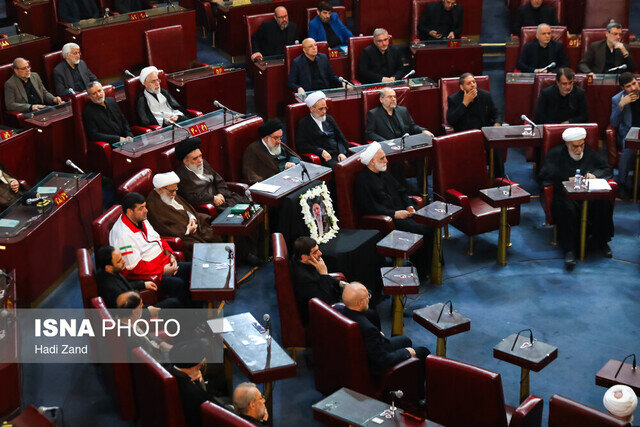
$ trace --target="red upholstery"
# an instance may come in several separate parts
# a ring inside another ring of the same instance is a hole
[[[536,39],[537,27],[532,26],[530,27],[522,27],[520,35],[520,51],[525,44]],[[568,38],[567,28],[564,26],[552,26],[551,29],[552,35],[552,39],[561,43],[566,47]]]
[[[429,420],[450,427],[483,426],[502,427],[519,425],[534,426],[540,426],[543,408],[543,400],[533,395],[529,396],[518,409],[526,407],[527,411],[519,416],[517,421],[510,419],[514,408],[505,405],[500,374],[493,372],[468,364],[451,359],[430,355],[426,361],[426,413]]]
[[[258,29],[262,23],[267,20],[274,19],[274,13],[265,13],[261,14],[251,15],[246,15],[244,18],[245,24],[247,45],[246,46],[246,63],[249,64],[252,62],[250,58],[252,54],[252,36]],[[254,67],[247,67],[252,70]]]
[[[618,150],[617,143],[616,129],[612,126],[607,126],[606,131],[605,142],[607,151],[607,155],[608,163],[613,167],[617,167],[621,153],[622,152]]]
[[[345,6],[332,6],[332,12],[338,13],[338,17],[344,25],[346,18],[346,10]],[[317,16],[317,8],[306,8],[307,16],[307,30],[311,20]]]
[[[178,164],[175,154],[175,148],[171,148],[162,152],[160,156],[162,160],[161,164],[162,166],[158,172],[161,173],[177,170]]]
[[[286,72],[287,76],[289,75],[292,61],[299,56],[303,54],[302,44],[291,45],[285,46],[285,58]],[[327,41],[321,41],[317,43],[318,53],[322,53],[328,56],[328,52],[329,50]]]
[[[116,193],[117,200],[121,200],[127,194],[131,192],[136,192],[146,197],[154,189],[152,182],[153,174],[150,168],[144,168],[135,174],[119,186]]]
[[[215,32],[217,28],[217,22],[215,17],[214,12],[209,1],[197,0],[194,3],[196,14],[196,22],[198,26],[203,27],[208,31]]]
[[[16,417],[9,421],[9,425],[15,427],[51,427],[55,424],[44,415],[39,413],[36,407],[32,405],[30,405]]]
[[[366,122],[367,112],[380,105],[379,95],[380,89],[374,90],[367,90],[362,93],[362,109],[361,111],[364,123],[363,129],[366,128]],[[393,87],[396,94],[397,105],[407,107],[410,91],[409,87]],[[365,139],[363,130],[363,141]]]
[[[453,128],[447,123],[446,115],[448,108],[448,97],[452,94],[460,90],[459,79],[460,78],[455,77],[451,78],[441,78],[440,83],[442,110],[443,130],[444,128],[445,133],[453,133]],[[489,77],[485,75],[481,76],[474,76],[478,88],[483,90],[490,91],[490,84]]]
[[[418,40],[419,38],[418,30],[417,29],[419,20],[426,5],[428,3],[439,1],[440,0],[411,0],[410,21],[410,40]]]
[[[202,427],[252,427],[255,425],[248,421],[229,411],[209,401],[205,401],[200,407],[202,418]]]
[[[133,359],[137,362],[133,371],[133,381],[135,393],[135,399],[139,412],[139,416],[142,426],[157,427],[182,427],[186,426],[180,395],[176,379],[168,371],[139,346],[133,350]]]
[[[24,114],[16,111],[8,110],[7,111],[4,96],[4,90],[0,90],[0,108],[2,112],[3,119],[3,123],[13,127],[19,128],[23,127]],[[2,82],[2,86],[13,74],[13,67],[11,63],[0,66],[0,82]]]
[[[627,426],[631,427],[630,423],[625,422],[610,415],[557,394],[554,394],[549,400],[549,412],[548,427],[602,427]]]
[[[553,7],[555,10],[558,23],[563,23],[563,0],[543,0],[543,4],[546,5]],[[520,0],[519,5],[521,6],[530,3],[530,0]]]
[[[149,65],[153,65],[167,73],[189,69],[195,58],[190,58],[188,52],[183,46],[185,46],[183,28],[181,25],[174,25],[145,31],[145,37],[147,57],[147,61]],[[197,63],[196,65],[207,65],[205,64]]]
[[[306,331],[302,323],[297,304],[294,292],[289,262],[289,257],[285,240],[281,233],[272,233],[272,248],[274,264],[274,270],[276,293],[280,318],[282,341],[283,348],[302,348],[307,347],[307,342]]]
[[[253,142],[259,139],[258,132],[258,127],[263,123],[263,119],[259,117],[254,117],[250,119],[223,129],[223,137],[224,145],[228,158],[228,172],[229,176],[224,178],[243,183],[244,181],[242,174],[242,160],[245,149]]]
[[[390,398],[388,391],[402,389],[405,396],[400,401],[398,405],[405,408],[417,402],[422,386],[422,378],[420,378],[420,361],[413,357],[402,362],[386,370],[377,382],[373,381],[369,367],[359,325],[317,298],[313,298],[309,303],[310,321],[310,334],[314,357],[315,389],[326,395],[332,393],[342,387],[346,387],[369,396],[386,401]]]
[[[479,190],[487,188],[488,176],[483,136],[481,130],[472,130],[439,137],[434,139],[435,162],[434,181],[434,189],[448,201],[462,207],[462,215],[452,224],[469,237],[498,229],[500,209],[491,206],[480,199]],[[520,206],[508,209],[507,220],[510,225],[518,225],[520,220]]]
[[[348,52],[349,50],[350,71],[351,81],[356,85],[360,84],[359,79],[358,66],[361,53],[364,48],[373,43],[373,36],[358,36],[356,37],[352,37],[349,39]],[[394,37],[390,36],[390,44],[393,44],[393,38]]]
[[[59,95],[55,91],[55,85],[53,75],[53,70],[59,63],[63,61],[62,51],[60,50],[43,55],[43,63],[45,72],[45,76],[41,76],[45,82],[45,86],[46,86],[52,94]]]
[[[584,0],[584,19],[583,28],[600,28],[605,27],[610,21],[612,19],[619,23],[625,28],[629,26],[630,0],[614,0],[605,2],[598,0]]]
[[[556,73],[538,73],[535,77],[532,92],[532,98],[531,111],[535,113],[535,110],[540,92],[545,88],[554,85],[556,82]],[[574,86],[576,85],[586,90],[586,83],[587,79],[586,75],[582,74],[576,74],[574,78]]]
[[[587,50],[590,44],[596,41],[602,40],[606,38],[606,28],[587,28],[582,29],[581,36],[581,44],[582,48],[581,57],[583,57]],[[623,43],[628,44],[630,35],[628,28],[623,28],[621,34]],[[606,2],[604,7],[609,7],[613,2]],[[606,23],[599,27],[606,27]]]
[[[392,218],[384,215],[370,215],[360,216],[357,207],[354,195],[354,184],[357,174],[366,167],[360,161],[360,155],[356,154],[337,164],[334,168],[334,172],[338,202],[338,215],[340,226],[349,229],[361,228],[362,229],[376,229],[381,231],[385,235],[395,229]]]
[[[0,363],[0,419],[4,418],[15,413],[21,408],[21,386],[22,380],[21,369],[21,365],[17,363]],[[17,348],[15,352],[19,351]]]

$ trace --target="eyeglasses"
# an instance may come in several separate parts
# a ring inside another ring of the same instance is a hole
[[[582,144],[577,145],[571,144],[571,148],[574,150],[576,150],[584,148],[585,144],[585,142],[580,143]]]
[[[16,69],[23,71],[31,69],[31,66],[29,65],[22,67],[16,67]]]
[[[165,187],[164,188],[165,190],[171,194],[175,194],[177,192],[178,188],[172,190]]]

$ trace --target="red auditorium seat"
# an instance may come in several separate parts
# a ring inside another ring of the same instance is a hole
[[[581,45],[582,47],[581,58],[584,56],[590,44],[596,41],[602,40],[606,38],[606,28],[601,27],[606,27],[606,23],[605,25],[599,26],[602,28],[586,28],[582,30],[581,35]],[[626,44],[629,44],[630,34],[628,28],[623,28],[621,35],[621,41]],[[605,2],[607,8],[612,2]]]
[[[621,24],[625,29],[629,24],[630,0],[612,0],[608,1],[596,0],[584,0],[584,19],[583,28],[604,28],[612,19]]]
[[[305,103],[297,103],[286,105],[287,145],[297,152],[295,141],[295,136],[298,124],[301,119],[309,114],[309,109]],[[318,155],[310,153],[299,153],[300,156],[307,161],[320,165],[322,161]],[[332,104],[332,99],[327,99],[328,114],[331,114],[330,111]],[[337,123],[339,118],[334,117]]]
[[[11,127],[20,128],[24,127],[24,115],[23,113],[11,110],[7,110],[4,97],[4,89],[0,90],[0,108],[2,112],[3,118],[3,123]],[[0,66],[0,81],[3,86],[4,87],[4,83],[14,74],[13,67],[11,63]]]
[[[374,108],[378,107],[380,104],[379,97],[380,89],[376,89],[374,90],[367,90],[362,93],[362,108],[361,112],[363,119],[362,139],[366,140],[365,132],[367,112]],[[396,94],[397,105],[407,107],[410,94],[410,89],[407,87],[400,86],[402,87],[393,87]],[[416,116],[412,115],[415,121]],[[409,111],[410,115],[411,111]]]
[[[452,224],[458,229],[470,237],[470,250],[473,236],[498,229],[500,209],[492,207],[479,197],[479,190],[492,186],[503,185],[509,182],[505,179],[496,179],[495,183],[488,184],[488,175],[483,136],[481,130],[472,130],[434,138],[435,163],[434,180],[434,189],[448,201],[462,207],[462,215]],[[508,207],[507,219],[509,225],[518,225],[520,220],[520,207]]]
[[[246,64],[252,64],[251,58],[252,52],[252,36],[258,29],[263,22],[269,20],[274,19],[274,13],[262,13],[264,14],[249,15],[245,15],[244,19],[246,32]],[[247,66],[247,72],[251,77],[254,70],[254,66]]]
[[[258,131],[258,127],[263,123],[263,119],[259,117],[254,117],[243,122],[224,128],[223,132],[223,141],[228,161],[228,176],[224,178],[239,182],[246,182],[243,177],[242,172],[242,160],[245,149],[253,142],[259,140]]]
[[[310,325],[310,333],[314,358],[314,373],[316,390],[325,395],[331,394],[343,386],[371,397],[389,402],[389,391],[400,389],[405,393],[397,404],[406,409],[417,403],[424,379],[420,375],[421,367],[418,358],[412,357],[384,371],[376,381],[372,378],[359,325],[346,317],[330,306],[316,298],[309,301]]]
[[[453,127],[449,125],[446,118],[446,114],[448,109],[448,97],[452,94],[460,90],[459,79],[457,76],[452,78],[441,78],[440,81],[442,108],[443,130],[448,134],[453,133]],[[478,88],[483,90],[490,91],[490,84],[489,77],[485,75],[479,76],[475,76],[476,83]]]
[[[285,46],[285,57],[286,77],[288,78],[290,72],[291,64],[295,58],[303,54],[302,44],[291,45]],[[318,53],[322,53],[328,56],[329,52],[328,44],[326,41],[317,42]],[[298,102],[295,97],[295,93],[291,93],[291,96],[289,102],[294,103]]]
[[[212,34],[214,44],[215,46],[215,34],[213,34],[217,28],[217,23],[215,14],[211,4],[209,1],[199,0],[195,0],[194,4],[196,12],[196,22],[198,27],[203,27],[207,31],[211,32]],[[206,37],[205,33],[202,37]]]
[[[552,73],[538,73],[535,77],[532,92],[532,101],[531,108],[532,116],[535,115],[535,110],[540,92],[545,88],[554,85],[556,82],[556,74]],[[576,74],[574,78],[574,86],[578,86],[585,90],[586,90],[587,80],[587,76],[583,74]],[[531,118],[535,121],[534,117],[529,117]]]
[[[208,65],[196,61],[195,58],[189,58],[187,51],[183,48],[184,44],[184,37],[182,25],[174,25],[145,31],[145,38],[147,58],[148,64],[156,67],[166,73],[170,73],[189,69],[193,65],[197,67]]]
[[[507,73],[517,71],[516,64],[523,46],[527,43],[536,39],[537,27],[531,26],[533,27],[522,27],[520,35],[518,39],[519,43],[509,42],[506,44],[505,53],[505,72]],[[568,36],[567,29],[565,26],[551,26],[552,34],[552,39],[562,43],[567,51]]]
[[[48,419],[45,415],[41,414],[35,406],[30,405],[17,416],[8,422],[8,426],[19,427],[53,427],[54,425],[52,421]]]
[[[42,58],[44,67],[45,75],[41,76],[44,82],[46,88],[52,93],[57,96],[55,88],[55,84],[53,76],[53,70],[63,59],[62,54],[61,50],[45,54]]]
[[[348,52],[349,50],[350,72],[351,80],[354,84],[359,85],[360,83],[359,79],[358,66],[361,53],[364,48],[373,43],[373,36],[359,36],[349,38]],[[394,36],[390,35],[389,45],[393,44],[393,37]]]
[[[436,423],[450,427],[483,426],[502,427],[541,426],[543,407],[543,400],[537,396],[531,395],[517,408],[506,405],[504,401],[503,390],[500,374],[478,367],[451,359],[430,355],[426,361],[426,412],[428,419]]]
[[[618,426],[623,427],[631,427],[631,424],[616,418],[610,415],[557,394],[554,394],[549,400],[549,410],[548,427],[614,427]]]
[[[411,28],[410,35],[410,40],[419,40],[419,35],[417,27],[421,16],[425,6],[428,3],[439,1],[440,0],[411,0],[410,21]]]
[[[345,6],[332,6],[332,12],[337,13],[340,20],[344,25],[346,16],[346,10]],[[306,8],[307,16],[306,27],[308,30],[309,22],[317,16],[317,8]]]
[[[21,403],[21,386],[22,380],[21,369],[21,365],[17,363],[0,363],[0,419],[5,418],[15,413],[20,409]]]
[[[143,427],[186,427],[182,404],[176,379],[159,363],[153,359],[143,348],[139,347],[133,350],[133,357],[136,362],[133,366],[133,379],[135,399],[139,412],[139,418]]]
[[[202,427],[253,427],[254,424],[227,410],[209,401],[205,401],[200,407],[202,418]],[[268,415],[272,417],[272,414]]]

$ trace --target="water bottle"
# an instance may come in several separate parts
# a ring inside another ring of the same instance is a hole
[[[575,175],[574,178],[574,190],[580,190],[582,182],[582,177],[580,169],[576,169]]]

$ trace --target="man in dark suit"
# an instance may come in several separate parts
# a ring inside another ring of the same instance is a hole
[[[151,2],[146,0],[114,0],[114,7],[117,13],[122,14],[139,11],[151,8]]]
[[[382,82],[388,82],[401,79],[404,75],[404,68],[400,53],[392,46],[390,46],[390,37],[386,29],[378,28],[373,31],[373,44],[365,48],[361,53],[358,66],[358,73],[360,82],[364,84]]]
[[[552,6],[544,5],[542,0],[531,0],[530,3],[520,6],[517,10],[515,19],[512,28],[512,35],[520,36],[521,28],[527,26],[537,26],[543,23],[553,26],[558,25],[556,10]]]
[[[455,132],[459,132],[474,129],[480,129],[486,126],[501,126],[498,116],[498,111],[495,107],[489,92],[478,88],[474,76],[470,73],[463,73],[459,79],[459,86],[460,90],[452,94],[448,98],[448,107],[446,115],[447,121],[453,127]],[[501,150],[494,150],[495,177],[504,177],[504,167]]]
[[[150,66],[142,69],[138,80],[143,84],[144,88],[138,95],[136,99],[136,115],[138,120],[138,124],[142,126],[149,126],[153,125],[160,126],[170,125],[170,124],[187,120],[189,117],[188,111],[178,103],[168,90],[161,87],[161,82],[158,75],[160,71],[154,66]]]
[[[130,141],[133,137],[126,119],[117,104],[114,98],[106,98],[102,86],[99,82],[95,81],[90,83],[87,89],[91,102],[86,105],[83,114],[83,121],[86,134],[89,141],[101,141],[106,142],[112,145],[119,142]]]
[[[562,44],[552,39],[551,27],[546,24],[540,24],[537,29],[536,36],[536,40],[526,43],[523,47],[517,62],[517,67],[520,71],[528,73],[555,72],[560,68],[569,67],[569,62]],[[552,63],[557,64],[552,67],[548,67]]]
[[[112,246],[107,245],[99,248],[95,253],[96,271],[96,280],[98,288],[98,294],[104,301],[107,308],[117,308],[117,299],[119,295],[131,291],[141,291],[146,289],[157,291],[157,286],[154,282],[141,280],[130,282],[120,274],[124,268],[125,263],[120,251]],[[149,311],[155,316],[160,308],[177,308],[182,306],[176,298],[167,298],[149,307]]]
[[[81,54],[79,45],[72,43],[66,43],[62,49],[62,55],[63,61],[56,65],[53,71],[53,77],[55,84],[55,91],[60,96],[69,97],[77,93],[83,92],[91,81],[97,80],[97,78],[90,70],[85,62],[80,58]]]
[[[418,24],[418,31],[420,40],[436,40],[444,38],[452,39],[461,37],[463,22],[463,6],[456,3],[457,0],[443,0],[426,4],[420,17]]]
[[[339,162],[347,158],[348,150],[348,143],[341,131],[338,125],[333,117],[327,114],[327,108],[326,97],[323,92],[319,91],[313,93],[304,100],[310,111],[310,115],[303,117],[298,124],[296,132],[296,146],[300,152],[315,154],[321,158],[322,164],[332,168]]]
[[[383,88],[379,93],[380,105],[367,112],[365,136],[366,140],[379,141],[385,141],[401,137],[406,134],[412,135],[420,133],[424,133],[433,136],[431,132],[415,123],[408,111],[406,107],[397,105],[396,92],[391,88]]]
[[[59,0],[58,5],[58,20],[62,22],[76,23],[81,20],[96,18],[100,16],[99,8],[94,0]]]
[[[640,85],[633,73],[625,72],[619,76],[619,83],[622,88],[622,91],[613,96],[611,102],[611,108],[610,125],[616,129],[617,148],[621,153],[618,164],[618,187],[617,192],[620,197],[624,199],[628,199],[632,188],[631,182],[628,182],[628,174],[631,169],[636,154],[634,149],[625,148],[626,137],[631,127],[636,127],[640,126],[640,102],[638,102],[639,96]]]
[[[48,105],[60,104],[63,101],[58,97],[54,97],[44,86],[41,79],[37,73],[31,71],[31,67],[29,62],[23,58],[16,58],[12,65],[14,74],[4,83],[5,105],[7,110],[16,111],[24,113],[41,109]]]
[[[308,38],[302,41],[303,54],[294,59],[292,62],[288,79],[288,86],[290,90],[299,93],[304,93],[308,91],[320,90],[342,86],[333,70],[326,55],[322,53],[318,53],[317,43],[312,38]]]
[[[286,149],[281,147],[283,132],[283,124],[277,119],[273,119],[259,126],[258,133],[261,139],[250,144],[246,149],[243,155],[242,169],[243,177],[251,184],[262,181],[286,169],[293,167],[300,162],[300,159],[294,156]]]
[[[632,72],[636,71],[636,65],[632,54],[630,54],[628,46],[621,42],[622,38],[622,28],[621,24],[612,21],[607,26],[606,39],[597,41],[590,44],[584,56],[578,65],[579,72],[588,73],[593,73],[597,74],[608,73],[621,73],[625,71]],[[613,71],[608,71],[619,66],[626,65],[626,69],[620,69]]]
[[[268,20],[263,22],[258,29],[252,36],[252,50],[251,61],[259,61],[266,57],[278,55],[284,55],[285,46],[295,44],[298,36],[297,24],[289,22],[287,8],[280,6],[274,9],[274,20]]]
[[[363,312],[369,308],[370,295],[367,289],[362,283],[352,282],[345,286],[342,297],[345,307],[341,312],[348,318],[358,323],[363,340],[368,361],[373,377],[379,377],[384,370],[412,357],[416,357],[424,362],[430,351],[425,347],[412,347],[412,341],[408,337],[398,336],[387,338],[369,319]]]
[[[560,68],[556,74],[556,85],[551,86],[542,90],[538,98],[535,110],[535,122],[541,124],[568,123],[584,123],[588,122],[588,110],[586,94],[583,89],[575,85],[575,73],[569,68]]]
[[[266,425],[269,417],[268,411],[265,405],[265,399],[254,383],[245,382],[238,385],[234,391],[233,396],[233,405],[238,415],[251,423],[259,426]]]

